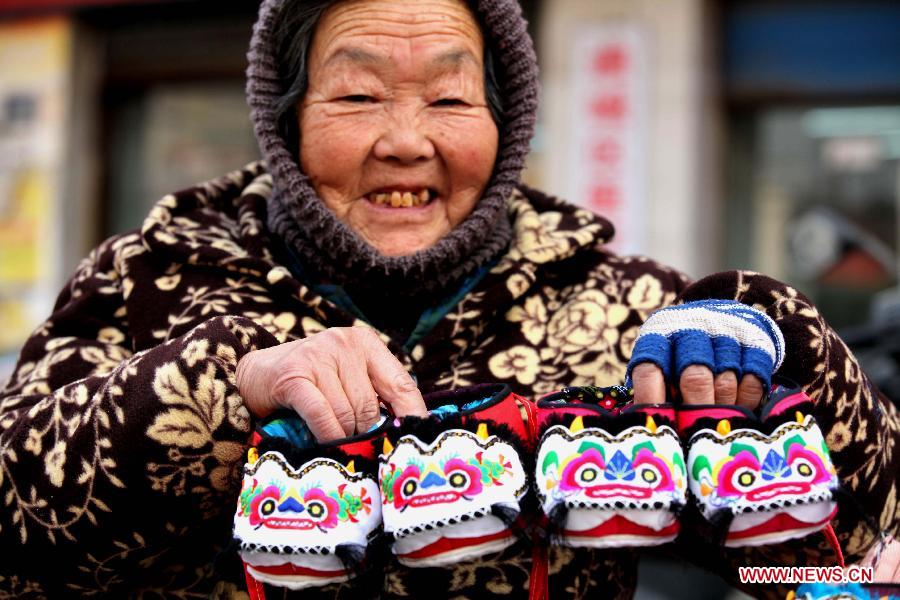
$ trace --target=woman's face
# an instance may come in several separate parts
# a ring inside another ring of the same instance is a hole
[[[473,15],[461,0],[349,0],[329,8],[318,23],[308,60],[309,88],[299,107],[300,163],[321,198],[336,216],[385,256],[408,255],[432,246],[471,213],[489,181],[497,152],[498,133],[487,105],[484,87],[483,38]]]

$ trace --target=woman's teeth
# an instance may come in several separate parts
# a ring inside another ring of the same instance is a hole
[[[368,200],[377,205],[383,205],[390,206],[394,208],[403,208],[408,207],[421,206],[429,203],[431,199],[431,194],[428,189],[424,189],[418,193],[393,191],[392,193],[374,193],[369,195]]]

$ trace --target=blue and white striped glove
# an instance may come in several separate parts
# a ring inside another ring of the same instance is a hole
[[[639,364],[649,362],[655,364],[662,372],[666,382],[676,382],[686,367],[693,365],[705,365],[716,375],[729,370],[734,372],[739,381],[746,374],[757,376],[767,391],[771,384],[771,376],[782,364],[785,352],[784,338],[777,324],[763,312],[739,302],[724,300],[702,300],[662,309],[652,314],[641,327],[627,371],[627,378],[630,384],[632,370]]]

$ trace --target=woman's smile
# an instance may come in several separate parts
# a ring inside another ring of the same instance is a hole
[[[432,199],[437,199],[437,194],[426,188],[422,188],[418,191],[402,190],[398,188],[382,188],[365,196],[365,199],[373,204],[380,206],[385,206],[393,208],[403,208],[422,207],[428,205]]]
[[[426,189],[421,194],[405,191],[394,190],[390,192],[384,191],[373,192],[357,200],[357,206],[351,208],[349,212],[360,211],[366,211],[365,218],[374,223],[379,222],[385,227],[409,226],[426,225],[434,219],[439,218],[441,211],[445,210],[443,198],[430,192]]]

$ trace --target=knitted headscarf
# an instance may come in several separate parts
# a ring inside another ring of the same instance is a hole
[[[357,289],[391,290],[395,293],[417,295],[446,289],[498,255],[510,242],[511,228],[506,211],[506,200],[518,183],[534,130],[539,90],[536,56],[517,0],[473,0],[469,3],[482,25],[485,44],[489,44],[498,60],[504,111],[499,127],[499,148],[491,180],[472,213],[434,246],[410,255],[395,257],[384,256],[339,220],[317,195],[308,177],[301,170],[278,130],[276,102],[285,91],[279,79],[273,37],[283,0],[263,0],[248,52],[247,93],[256,137],[274,181],[274,192],[268,206],[268,226],[301,261],[304,269],[319,279]]]

